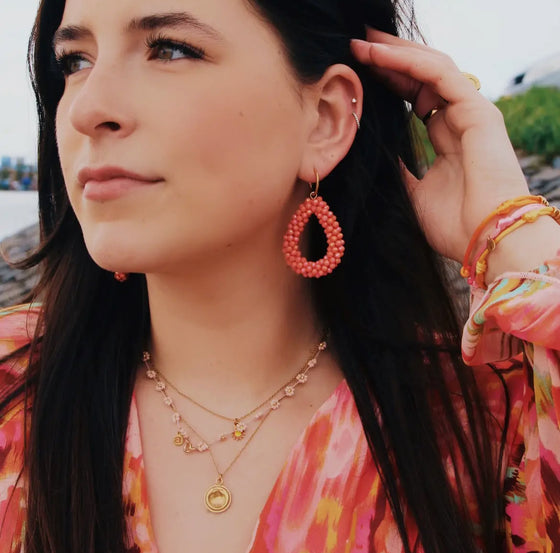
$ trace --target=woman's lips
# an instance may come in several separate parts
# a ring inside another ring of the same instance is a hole
[[[135,189],[144,188],[161,182],[161,180],[153,181],[140,180],[127,177],[117,177],[101,181],[93,180],[89,180],[85,183],[83,191],[83,197],[90,200],[97,201],[105,201],[118,198],[126,194]]]
[[[104,201],[120,197],[133,190],[143,188],[163,181],[161,178],[149,175],[144,175],[115,166],[103,166],[105,167],[93,168],[85,167],[78,172],[78,180],[83,188],[83,196],[88,199],[95,201]]]

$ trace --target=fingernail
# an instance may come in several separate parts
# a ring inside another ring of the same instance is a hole
[[[381,43],[371,42],[370,45],[379,50],[390,50],[390,46]]]
[[[382,43],[372,42],[366,40],[358,39],[352,39],[350,44],[355,44],[356,46],[360,45],[364,45],[368,47],[372,46],[380,50],[389,50],[390,48],[389,46]]]

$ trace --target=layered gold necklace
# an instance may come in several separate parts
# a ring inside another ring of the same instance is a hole
[[[171,418],[176,427],[176,432],[172,443],[177,447],[181,447],[185,454],[204,453],[208,452],[217,474],[216,482],[207,489],[204,500],[206,508],[213,513],[223,513],[230,507],[232,500],[232,494],[230,490],[224,483],[224,477],[246,449],[268,416],[279,409],[283,401],[294,396],[297,388],[307,382],[309,371],[317,365],[319,354],[327,348],[327,343],[324,338],[312,351],[310,356],[305,363],[289,381],[285,383],[266,399],[255,407],[244,414],[237,417],[229,417],[210,409],[183,392],[166,377],[155,369],[151,362],[151,357],[148,351],[143,351],[143,359],[146,369],[146,377],[154,382],[155,390],[160,393],[164,403],[172,412]],[[212,440],[205,439],[185,418],[177,409],[175,402],[168,392],[169,388],[209,414],[228,422],[230,426],[229,430],[221,433]],[[221,471],[218,466],[212,448],[216,443],[223,442],[229,439],[237,441],[247,440],[230,463]]]

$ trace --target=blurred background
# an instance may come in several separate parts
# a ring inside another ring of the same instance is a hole
[[[429,45],[449,54],[462,70],[476,74],[482,82],[481,93],[497,104],[504,114],[509,133],[533,192],[547,195],[555,204],[560,205],[560,0],[534,0],[529,4],[514,0],[416,0],[413,7],[422,32]],[[39,0],[20,0],[0,3],[0,250],[6,258],[18,259],[37,244],[36,120],[34,102],[26,68],[26,48]],[[18,302],[33,285],[35,277],[32,271],[16,271],[0,258],[0,307]],[[433,155],[423,127],[416,123],[429,165]]]

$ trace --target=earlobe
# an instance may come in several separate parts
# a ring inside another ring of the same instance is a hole
[[[361,126],[361,121],[363,90],[359,77],[348,65],[337,64],[328,68],[322,78],[314,86],[312,100],[315,104],[311,107],[316,110],[315,124],[310,131],[299,177],[303,180],[313,183],[315,167],[323,177],[327,176],[346,155],[350,149]]]

